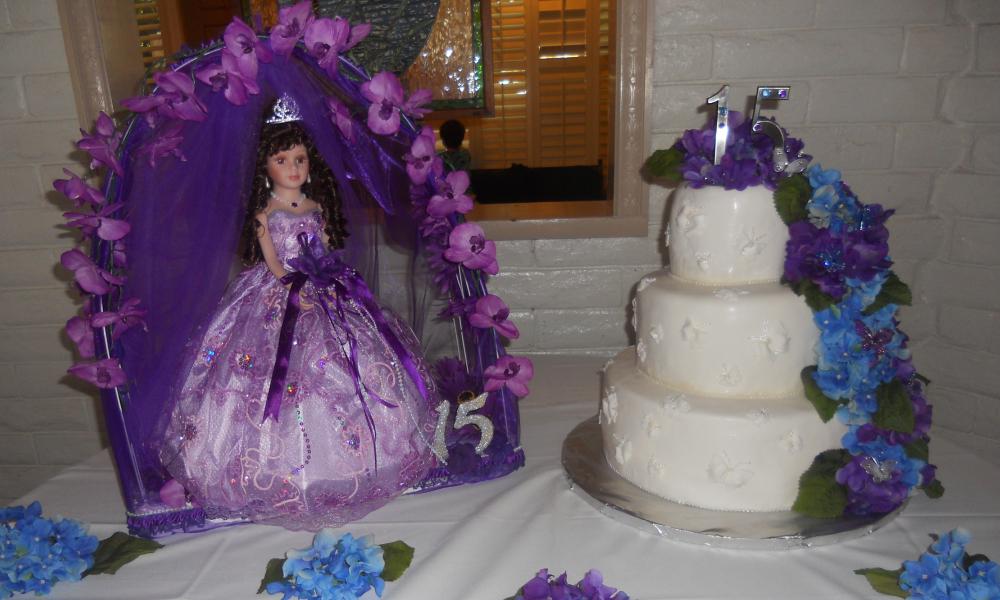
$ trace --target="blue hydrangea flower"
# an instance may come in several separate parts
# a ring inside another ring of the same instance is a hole
[[[375,546],[371,535],[356,539],[349,533],[337,537],[333,529],[323,529],[314,537],[313,546],[300,550],[289,550],[282,566],[285,581],[269,583],[266,589],[269,594],[283,594],[282,600],[293,598],[332,600],[355,600],[374,588],[377,595],[381,596],[385,583],[379,576],[385,567],[382,547]]]
[[[14,594],[33,593],[37,595],[47,595],[58,581],[79,581],[84,571],[93,566],[93,553],[99,543],[96,537],[87,535],[86,526],[78,521],[68,520],[57,517],[55,521],[41,517],[41,505],[36,502],[27,507],[11,507],[0,510],[0,599],[9,598]]]

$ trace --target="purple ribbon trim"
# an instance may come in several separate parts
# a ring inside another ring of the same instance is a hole
[[[350,355],[350,364],[357,395],[363,406],[366,420],[372,439],[377,468],[377,436],[374,421],[363,393],[362,388],[383,405],[390,408],[398,408],[374,392],[364,383],[358,367],[357,342],[344,313],[344,301],[351,300],[370,317],[377,330],[401,363],[425,401],[428,395],[426,387],[409,353],[391,328],[367,286],[356,271],[342,262],[338,253],[328,253],[318,238],[301,232],[297,238],[303,249],[303,256],[289,261],[291,266],[300,270],[291,272],[281,279],[282,283],[290,285],[289,296],[280,331],[275,364],[267,396],[262,423],[271,415],[277,422],[285,386],[294,331],[300,311],[299,293],[307,280],[311,281],[316,290],[319,303],[332,324],[339,324],[347,336]],[[331,288],[333,288],[335,303],[333,312],[327,302]]]

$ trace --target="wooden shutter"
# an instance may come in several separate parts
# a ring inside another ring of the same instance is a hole
[[[135,0],[135,12],[139,33],[144,65],[148,67],[153,62],[165,56],[162,31],[161,33],[160,17],[156,0]]]
[[[491,13],[493,44],[494,109],[496,117],[480,119],[479,130],[474,137],[478,142],[473,154],[478,160],[480,168],[507,168],[513,163],[530,164],[531,160],[527,103],[527,52],[525,0],[492,0]]]

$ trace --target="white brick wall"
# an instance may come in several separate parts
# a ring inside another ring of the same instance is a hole
[[[772,112],[826,168],[837,168],[862,199],[898,209],[891,225],[894,269],[915,291],[916,305],[901,312],[902,327],[910,334],[918,368],[936,381],[930,390],[938,432],[1000,463],[1000,187],[1000,0],[746,0],[736,10],[731,0],[657,0],[655,19],[653,148],[667,148],[684,129],[705,124],[704,99],[728,83],[735,98],[749,97],[760,83],[791,84],[793,97]],[[100,447],[95,403],[85,386],[70,381],[63,372],[73,361],[69,343],[57,329],[77,308],[67,289],[68,274],[53,266],[61,252],[72,245],[57,213],[66,208],[48,186],[64,166],[81,172],[71,141],[77,137],[63,45],[54,0],[0,0],[0,176],[5,192],[0,198],[0,325],[0,503],[15,496]],[[664,264],[663,216],[668,190],[656,187],[651,192],[648,238],[499,242],[500,273],[489,285],[514,308],[511,317],[523,334],[509,346],[519,353],[571,352],[610,355],[630,343],[630,302],[637,280]]]
[[[69,274],[56,265],[59,255],[75,243],[60,214],[68,208],[67,201],[51,189],[51,179],[62,176],[63,166],[82,174],[81,155],[72,142],[79,137],[75,105],[55,0],[0,0],[0,148],[0,265],[0,402],[0,506],[5,505],[60,470],[97,452],[102,447],[96,393],[66,376],[65,369],[74,362],[72,343],[60,329],[78,309],[78,299],[68,289]]]

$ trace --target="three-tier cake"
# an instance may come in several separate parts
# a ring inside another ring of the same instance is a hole
[[[618,474],[645,490],[674,501],[710,509],[748,511],[777,511],[790,509],[798,493],[799,478],[821,451],[839,447],[848,427],[834,419],[824,424],[805,396],[800,375],[803,368],[817,363],[814,348],[820,333],[804,300],[780,283],[789,233],[776,211],[771,191],[759,185],[740,192],[710,185],[696,190],[685,185],[677,191],[668,216],[669,267],[643,279],[638,285],[633,323],[637,344],[625,350],[606,369],[600,415],[605,456]]]

